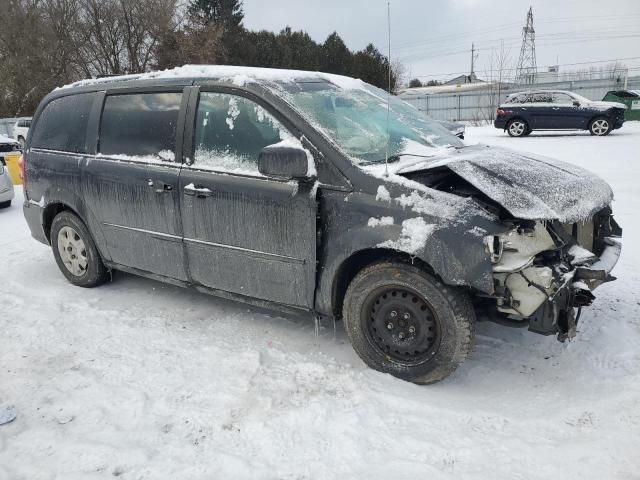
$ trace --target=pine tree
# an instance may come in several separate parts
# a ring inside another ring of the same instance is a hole
[[[322,71],[329,73],[341,74],[348,75],[351,69],[352,58],[352,54],[336,31],[330,34],[322,46],[322,62],[321,67]]]
[[[190,0],[189,4],[187,8],[187,12],[191,20],[206,25],[215,24],[223,27],[227,29],[233,30],[241,28],[244,16],[242,0]]]
[[[387,57],[381,54],[379,50],[371,43],[363,50],[359,51],[353,55],[352,70],[351,68],[350,75],[361,79],[366,82],[384,89],[389,89],[389,63]],[[392,70],[391,83],[391,89],[395,91],[396,81],[396,75]]]

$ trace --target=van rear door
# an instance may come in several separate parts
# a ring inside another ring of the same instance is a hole
[[[181,152],[184,111],[182,86],[162,89],[146,90],[116,90],[105,93],[99,124],[95,127],[98,133],[97,152],[84,166],[82,176],[82,189],[85,200],[90,204],[103,230],[111,261],[118,265],[179,280],[187,280],[185,256],[182,244],[178,182],[181,165]]]

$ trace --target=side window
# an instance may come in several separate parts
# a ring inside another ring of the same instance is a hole
[[[508,101],[508,103],[517,104],[524,103],[526,98],[527,97],[523,94],[521,94],[515,96]]]
[[[573,101],[572,97],[566,94],[562,93],[554,93],[553,96],[553,103],[556,104],[571,105]]]
[[[552,103],[552,95],[549,93],[544,92],[540,92],[538,93],[534,93],[530,94],[531,100],[529,100],[533,103]]]
[[[87,130],[87,124],[94,97],[94,93],[84,93],[57,98],[46,105],[38,119],[31,143],[31,147],[79,153],[86,153],[85,143]]]
[[[275,144],[291,135],[275,118],[259,105],[246,98],[228,94],[204,92],[200,94],[196,117],[194,148],[195,153],[194,166],[206,169],[258,175],[258,154],[266,146]]]
[[[101,120],[100,129],[99,154],[119,157],[129,160],[149,162],[175,161],[176,130],[182,97],[182,93],[172,93],[153,93],[110,95],[106,97]]]

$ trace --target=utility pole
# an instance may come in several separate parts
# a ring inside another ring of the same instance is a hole
[[[533,25],[533,18],[532,7],[530,7],[527,16],[526,24],[523,28],[523,34],[521,50],[516,70],[516,83],[525,84],[531,84],[536,82],[537,70],[535,46],[535,31]]]
[[[472,43],[471,56],[471,61],[470,78],[472,78],[474,74],[474,64],[475,58],[474,60],[475,50],[474,43]]]
[[[473,83],[475,76],[474,68],[475,66],[475,61],[477,58],[477,56],[475,48],[474,43],[472,43],[471,56],[471,66],[469,78],[469,83]]]

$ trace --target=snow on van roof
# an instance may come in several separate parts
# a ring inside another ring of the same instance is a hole
[[[81,80],[62,87],[63,88],[77,87],[102,84],[108,84],[126,81],[175,78],[210,78],[232,83],[239,86],[243,86],[249,83],[264,81],[279,82],[287,82],[321,80],[327,81],[343,89],[365,89],[365,83],[361,80],[349,77],[321,72],[267,68],[219,65],[184,65],[184,66],[166,70],[136,74],[123,75]]]

